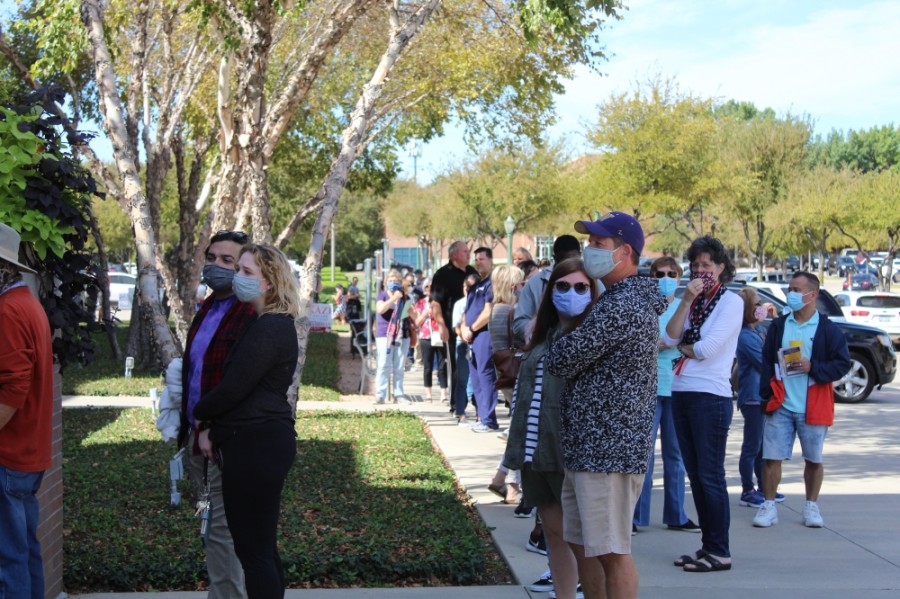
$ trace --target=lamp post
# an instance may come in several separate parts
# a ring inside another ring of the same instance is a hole
[[[408,149],[408,154],[413,160],[413,168],[414,182],[417,182],[417,159],[422,156],[422,146],[420,140],[414,140],[409,143]]]
[[[507,264],[510,265],[512,264],[512,237],[516,227],[515,221],[511,215],[508,215],[504,222],[504,227],[507,234]]]

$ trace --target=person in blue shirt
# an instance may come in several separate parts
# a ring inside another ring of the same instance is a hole
[[[491,275],[493,270],[492,249],[480,246],[475,252],[475,267],[481,278],[480,282],[473,287],[468,294],[465,312],[462,318],[460,329],[463,341],[471,347],[471,356],[469,362],[470,372],[477,409],[478,423],[472,427],[473,432],[484,433],[499,430],[496,414],[497,397],[496,376],[492,357],[493,349],[488,328],[493,302],[493,287]]]
[[[672,361],[681,355],[676,347],[666,346],[661,336],[657,356],[658,381],[657,386],[657,398],[652,435],[654,448],[658,430],[660,435],[663,464],[663,476],[664,498],[663,521],[669,529],[690,532],[700,532],[699,526],[688,518],[684,510],[685,482],[685,472],[672,415],[671,388],[673,378]],[[679,263],[669,255],[654,260],[650,267],[650,275],[656,278],[661,292],[669,304],[666,310],[659,318],[661,335],[676,310],[680,301],[673,296],[684,271]],[[637,532],[637,526],[645,527],[649,525],[653,475],[655,458],[655,449],[651,454],[640,497],[635,507],[633,521],[633,533]]]

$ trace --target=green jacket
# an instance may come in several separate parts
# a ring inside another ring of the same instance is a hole
[[[537,366],[540,359],[548,353],[550,342],[556,335],[556,331],[552,331],[546,340],[523,355],[517,382],[517,388],[509,430],[509,435],[503,462],[510,469],[521,469],[524,464],[528,414],[533,400]],[[538,442],[532,460],[532,470],[543,472],[563,472],[564,468],[559,436],[560,422],[560,411],[559,400],[566,380],[554,376],[545,368],[543,374],[543,380],[538,429]]]

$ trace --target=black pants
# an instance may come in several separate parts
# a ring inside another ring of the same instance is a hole
[[[437,355],[438,381],[441,389],[447,389],[446,350],[444,346],[433,348],[430,339],[419,339],[418,343],[421,349],[422,362],[423,368],[423,381],[424,387],[429,388],[433,387],[433,371],[432,371],[435,353]]]
[[[235,552],[243,567],[248,599],[283,599],[285,592],[285,580],[277,545],[277,525],[279,520],[281,492],[296,453],[296,436],[290,421],[272,421],[238,428],[236,433],[218,446],[226,517],[234,542]]]

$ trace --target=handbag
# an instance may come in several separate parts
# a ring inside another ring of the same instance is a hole
[[[518,350],[511,345],[513,340],[511,326],[514,310],[510,310],[507,320],[507,338],[510,344],[509,347],[494,350],[492,354],[496,377],[495,389],[513,388],[515,384],[519,371],[520,363],[520,355]]]

